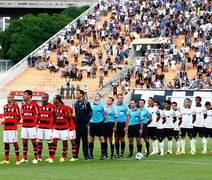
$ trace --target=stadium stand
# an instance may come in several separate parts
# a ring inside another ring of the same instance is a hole
[[[73,84],[75,88],[78,83],[82,89],[86,84],[89,98],[100,89],[100,80],[103,80],[103,85],[112,83],[111,89],[119,83],[117,92],[127,93],[131,89],[137,87],[155,89],[196,89],[211,88],[211,34],[212,26],[210,22],[211,12],[208,5],[204,2],[182,1],[162,1],[158,0],[152,1],[112,1],[100,1],[73,22],[67,26],[42,46],[28,56],[27,59],[31,67],[15,78],[4,87],[4,89],[15,90],[22,90],[30,88],[34,91],[60,91],[61,85],[67,90],[67,84]],[[143,38],[158,38],[159,41],[165,37],[168,38],[167,43],[162,45],[157,54],[152,46],[148,45],[147,49],[137,48],[138,56],[132,56],[132,47],[131,42],[136,39]],[[128,72],[121,77],[119,82],[111,82],[111,80],[117,73],[122,74],[123,67],[129,67]],[[112,95],[113,91],[108,91],[108,96]]]

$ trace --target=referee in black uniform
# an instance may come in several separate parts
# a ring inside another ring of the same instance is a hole
[[[78,158],[80,143],[80,138],[82,138],[83,150],[85,160],[89,160],[88,145],[88,125],[90,121],[92,114],[92,109],[89,102],[88,101],[84,99],[84,91],[80,90],[78,90],[76,94],[76,97],[77,101],[75,105],[76,123],[76,138],[77,152],[77,156]]]

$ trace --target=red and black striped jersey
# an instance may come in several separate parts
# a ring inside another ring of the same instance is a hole
[[[40,119],[38,123],[38,128],[48,129],[52,129],[53,127],[53,121],[54,117],[53,115],[55,112],[55,106],[53,104],[49,103],[48,103],[45,105],[40,106]]]
[[[37,118],[39,114],[40,115],[39,105],[34,101],[32,101],[29,103],[23,102],[22,105],[21,113],[23,121],[22,126],[23,127],[36,127],[37,122]]]
[[[69,130],[71,131],[76,129],[75,122],[75,120],[76,116],[75,116],[73,108],[72,108],[68,106],[66,106],[69,111],[71,116],[69,124]]]
[[[4,120],[5,118],[4,130],[17,130],[18,119],[20,116],[20,110],[19,106],[15,103],[14,103],[10,106],[7,104],[3,107],[4,111]]]
[[[61,106],[55,108],[55,112],[56,118],[55,126],[54,128],[58,130],[64,130],[69,128],[69,125],[70,113],[66,106],[63,104],[59,105]]]

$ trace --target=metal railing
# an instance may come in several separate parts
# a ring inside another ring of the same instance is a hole
[[[8,83],[16,77],[22,73],[29,68],[28,61],[28,57],[32,56],[38,52],[38,50],[43,49],[44,49],[46,45],[49,41],[53,41],[55,40],[62,35],[62,31],[70,29],[68,28],[72,26],[76,28],[78,19],[83,20],[85,15],[91,14],[94,12],[94,8],[97,4],[101,2],[103,0],[100,0],[94,4],[87,10],[79,16],[78,17],[63,28],[60,31],[50,38],[36,49],[32,52],[29,54],[18,63],[10,69],[0,76],[0,88],[2,88]],[[107,2],[107,0],[104,0],[104,2]]]

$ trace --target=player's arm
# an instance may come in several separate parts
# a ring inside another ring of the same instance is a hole
[[[130,118],[130,116],[128,115],[126,120],[125,123],[126,124],[124,130],[126,132],[128,132],[128,126]]]
[[[37,124],[40,120],[40,111],[39,106],[36,102],[35,109],[37,117]]]
[[[207,110],[208,109],[204,108],[204,119],[208,118],[207,117]]]
[[[161,116],[159,111],[157,111],[156,114],[157,116],[156,121],[158,122],[159,121]]]
[[[108,118],[107,111],[106,107],[103,107],[103,121],[104,121]]]
[[[143,130],[143,126],[144,116],[142,119],[141,114],[140,112],[140,129],[139,132],[141,136],[142,134]]]
[[[194,110],[193,113],[193,124],[196,120],[196,114]]]
[[[152,121],[152,115],[150,114],[148,118],[148,123],[149,125]]]
[[[21,119],[21,114],[19,106],[17,105],[16,109],[17,117],[17,124]]]
[[[115,132],[117,127],[118,119],[117,112],[118,111],[114,110],[114,117],[115,115],[114,122],[114,126],[113,131]]]

